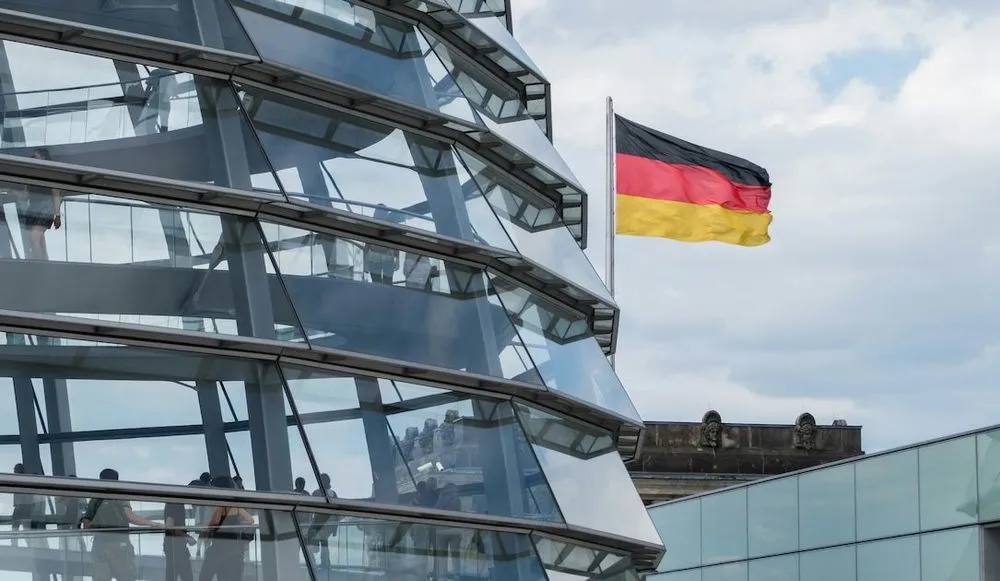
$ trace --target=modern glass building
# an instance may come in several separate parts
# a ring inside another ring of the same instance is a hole
[[[1000,426],[880,453],[649,507],[667,550],[655,574],[647,578],[664,581],[994,581],[1000,577],[1000,501]]]
[[[501,0],[0,0],[0,403],[0,569],[5,579],[168,579],[337,579],[628,580],[656,564],[664,549],[622,463],[636,449],[641,420],[606,358],[614,349],[619,309],[584,255],[587,195],[551,143],[548,82],[510,33],[509,7]]]

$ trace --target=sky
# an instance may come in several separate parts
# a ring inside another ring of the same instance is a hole
[[[864,448],[870,452],[1000,422],[996,382],[1000,375],[999,236],[994,225],[1000,204],[995,166],[1000,148],[1000,4],[989,0],[780,0],[691,2],[687,0],[574,0],[570,11],[565,0],[512,0],[515,35],[552,84],[555,143],[590,194],[590,258],[602,274],[605,262],[605,97],[614,96],[616,113],[679,137],[744,156],[768,168],[773,182],[771,244],[749,249],[716,243],[686,244],[663,239],[619,237],[616,243],[616,296],[622,310],[616,367],[645,421],[698,421],[707,409],[717,409],[730,422],[792,423],[800,412],[810,411],[822,425],[839,418],[863,427]]]

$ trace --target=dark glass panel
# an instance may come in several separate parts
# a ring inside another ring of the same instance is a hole
[[[538,464],[508,402],[492,400],[381,379],[332,374],[311,369],[286,366],[282,369],[320,470],[331,475],[330,487],[337,497],[392,504],[553,521],[562,520]]]
[[[610,293],[584,252],[579,247],[561,220],[559,211],[551,201],[535,193],[516,191],[510,187],[497,171],[464,150],[459,149],[459,154],[478,184],[483,195],[503,225],[517,250],[525,257],[580,286],[604,301],[613,302]]]
[[[621,581],[638,581],[638,577],[632,565],[631,560],[627,555],[608,550],[571,544],[564,541],[538,535],[533,535],[536,551],[545,569],[549,581],[583,581],[596,580]]]
[[[315,486],[315,476],[299,432],[285,409],[283,384],[274,365],[249,360],[29,335],[26,342],[11,342],[11,338],[24,336],[7,333],[7,342],[0,347],[0,364],[20,403],[22,397],[32,404],[28,410],[16,405],[17,413],[39,414],[45,421],[38,429],[20,432],[21,456],[27,472],[96,478],[105,467],[117,470],[124,481],[185,485],[207,471],[210,477],[241,477],[244,488],[260,490],[291,490],[292,473],[304,475]],[[272,431],[274,422],[288,426],[285,433]]]
[[[490,273],[491,285],[517,328],[519,337],[546,386],[584,402],[615,413],[638,423],[643,422],[623,386],[591,332],[587,318],[527,290],[506,278]]]
[[[305,338],[278,278],[256,223],[248,218],[207,213],[184,208],[62,190],[62,227],[48,230],[38,225],[39,213],[33,209],[36,200],[50,198],[52,189],[0,182],[10,202],[6,206],[7,243],[0,241],[0,274],[7,283],[0,288],[0,308],[26,312],[52,314],[193,331],[301,341]]]
[[[337,581],[353,573],[391,580],[444,579],[494,579],[506,581],[547,581],[528,536],[509,533],[412,523],[396,522],[359,517],[317,513],[300,514],[299,522],[303,537],[310,547],[309,556],[318,581]]]
[[[660,538],[607,431],[517,402],[517,412],[565,520],[568,524],[622,536],[657,545],[661,544]],[[563,432],[568,429],[575,431],[576,436],[569,447],[559,438],[549,438],[550,431]]]
[[[304,3],[287,0],[233,0],[237,14],[264,58],[341,83],[382,95],[479,125],[480,121],[463,95],[449,78],[441,62],[415,27],[383,12],[378,12],[345,0],[321,0]]]
[[[278,198],[276,181],[240,109],[235,94],[228,83],[156,67],[67,52],[35,45],[3,41],[1,46],[11,71],[0,76],[0,89],[6,94],[0,153],[31,156],[43,147],[54,161],[171,179],[205,183],[249,191],[259,188],[265,197]]]
[[[287,226],[264,223],[265,234],[275,254],[285,285],[312,344],[405,361],[541,384],[516,338],[516,331],[496,299],[487,292],[487,279],[482,271],[437,258],[341,237],[301,230]]]
[[[293,199],[355,213],[387,222],[430,231],[455,238],[512,251],[513,246],[488,203],[482,199],[476,184],[457,157],[450,145],[346,114],[315,107],[251,88],[240,88],[241,97],[266,152],[285,190]]]
[[[0,0],[0,8],[12,10],[125,32],[245,54],[254,55],[255,51],[225,0]]]

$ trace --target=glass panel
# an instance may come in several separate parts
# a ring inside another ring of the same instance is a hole
[[[412,24],[403,22],[383,12],[374,11],[345,0],[314,0],[306,2],[287,0],[233,0],[238,15],[263,57],[328,79],[480,125],[480,121],[437,57]]]
[[[631,559],[626,555],[605,550],[575,545],[538,535],[533,535],[536,551],[546,571],[549,581],[587,581],[593,579],[616,581],[639,581],[632,566]]]
[[[8,284],[0,286],[0,308],[228,335],[249,335],[301,342],[305,337],[276,275],[271,259],[263,245],[257,224],[248,218],[205,213],[184,208],[74,192],[63,192],[62,228],[46,230],[31,207],[46,189],[30,185],[25,192],[30,199],[12,236],[14,247],[0,254],[0,275]],[[247,287],[253,287],[264,300],[270,300],[270,311],[248,312]],[[72,281],[73,285],[39,285],[37,281]],[[17,191],[19,184],[0,184],[0,188]]]
[[[422,31],[443,65],[449,72],[453,83],[466,97],[469,104],[474,107],[484,125],[495,135],[505,140],[529,157],[531,161],[543,164],[550,171],[532,172],[541,181],[552,184],[561,181],[579,189],[583,189],[577,178],[527,109],[519,94],[509,86],[479,73],[479,69],[455,51],[451,50],[440,40],[426,30]]]
[[[854,467],[853,463],[800,474],[799,479],[799,528],[800,548],[805,549],[855,541],[855,502]]]
[[[502,223],[517,249],[522,255],[558,275],[575,283],[604,301],[613,302],[610,292],[585,254],[579,247],[567,228],[560,220],[558,211],[551,201],[537,194],[516,193],[506,185],[497,171],[460,148],[459,154],[474,177],[486,199]]]
[[[467,241],[513,251],[514,247],[489,205],[480,195],[476,184],[448,144],[411,134],[398,129],[287,99],[251,88],[240,88],[241,97],[266,153],[290,197],[312,204],[354,213],[391,223],[433,232]]]
[[[0,8],[19,11],[46,17],[64,20],[172,41],[205,46],[212,48],[253,55],[253,48],[225,0],[76,0],[69,2],[62,0],[0,0]],[[211,23],[211,28],[199,29],[199,22]]]
[[[478,18],[467,19],[475,28],[488,37],[505,51],[542,77],[539,68],[506,27],[505,23],[498,19]]]
[[[265,234],[273,251],[287,289],[312,345],[333,348],[450,369],[541,384],[528,357],[515,339],[516,331],[496,298],[487,294],[487,279],[481,271],[437,258],[327,234],[316,233],[276,224],[263,223]]]
[[[517,412],[565,520],[569,524],[660,545],[661,541],[618,453],[613,445],[596,445],[587,450],[585,446],[567,447],[556,444],[546,435],[550,425],[555,431],[573,429],[578,433],[573,442],[611,442],[607,432],[539,409],[516,403]]]
[[[16,390],[24,390],[29,402],[35,397],[41,415],[48,420],[38,435],[39,443],[51,454],[47,473],[96,478],[107,468],[116,470],[123,481],[185,485],[200,478],[207,484],[217,477],[232,477],[249,490],[291,490],[292,474],[258,485],[255,476],[263,467],[255,466],[252,447],[265,445],[265,438],[274,438],[269,451],[288,447],[291,468],[315,486],[316,480],[298,430],[287,415],[282,415],[284,391],[275,366],[256,361],[30,335],[26,344],[13,344],[0,346],[0,365]],[[260,424],[276,411],[278,421],[289,425],[286,436],[266,434]],[[42,467],[25,458],[27,472],[42,474]],[[249,412],[263,402],[268,406],[263,415]]]
[[[747,562],[741,562],[733,563],[703,568],[702,573],[702,581],[746,581],[748,577]]]
[[[977,519],[976,478],[976,439],[972,436],[944,442],[919,449],[920,525],[922,530],[928,530],[975,523]]]
[[[499,579],[514,581],[545,581],[545,575],[527,536],[498,532],[379,520],[369,518],[318,513],[302,513],[299,520],[303,538],[310,548],[309,562],[316,572],[317,581],[336,581],[350,576],[352,572],[385,579]]]
[[[795,551],[798,547],[798,478],[790,477],[748,487],[748,514],[749,556],[753,557]]]
[[[0,153],[36,157],[40,154],[55,161],[171,179],[205,183],[246,190],[259,189],[278,200],[277,185],[228,83],[172,70],[56,50],[39,46],[4,41],[1,46],[10,64],[11,82],[2,88],[7,95],[0,146]],[[40,71],[39,63],[48,63]]]
[[[809,581],[855,581],[857,573],[855,546],[851,545],[843,547],[805,552],[800,555],[800,578]]]
[[[334,374],[285,365],[282,369],[320,470],[331,475],[329,486],[337,497],[393,504],[562,522],[559,511],[509,402],[500,402],[447,391],[428,389],[426,393],[408,392],[414,396],[403,400],[385,399],[385,394],[402,394],[390,380]]]
[[[701,498],[701,528],[702,564],[710,564],[747,558],[747,491],[744,487],[730,491],[706,496]]]
[[[921,581],[920,572],[920,541],[918,535],[903,538],[859,544],[857,550],[858,581],[884,581],[888,579],[895,581]]]
[[[701,565],[701,514],[700,499],[691,499],[649,509],[650,515],[667,551],[656,570],[660,571],[668,571]]]
[[[977,469],[979,506],[979,516],[980,522],[992,521],[1000,519],[1000,429],[977,435],[977,451],[978,465]]]
[[[919,528],[919,505],[917,455],[917,450],[908,450],[856,462],[857,510],[857,534],[859,540],[878,538],[916,532]]]
[[[978,581],[980,577],[980,531],[977,526],[936,533],[924,534],[920,536],[921,552],[921,581]]]
[[[780,556],[754,560],[749,562],[749,581],[799,581],[799,556],[795,554]]]
[[[651,581],[702,581],[702,569],[692,569],[690,570],[668,573],[650,575],[645,578]]]
[[[643,422],[623,386],[591,332],[587,318],[581,314],[565,309],[518,286],[511,280],[489,273],[492,286],[517,329],[519,338],[541,376],[546,386],[582,401],[613,412],[637,423]]]

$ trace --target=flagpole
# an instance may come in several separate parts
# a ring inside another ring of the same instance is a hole
[[[615,263],[616,199],[615,134],[614,104],[612,96],[608,96],[606,102],[606,152],[607,156],[606,177],[606,193],[607,197],[606,216],[607,220],[606,229],[607,240],[606,245],[606,268],[605,279],[612,298],[615,298]],[[613,353],[608,357],[612,368],[615,368],[615,357]]]

